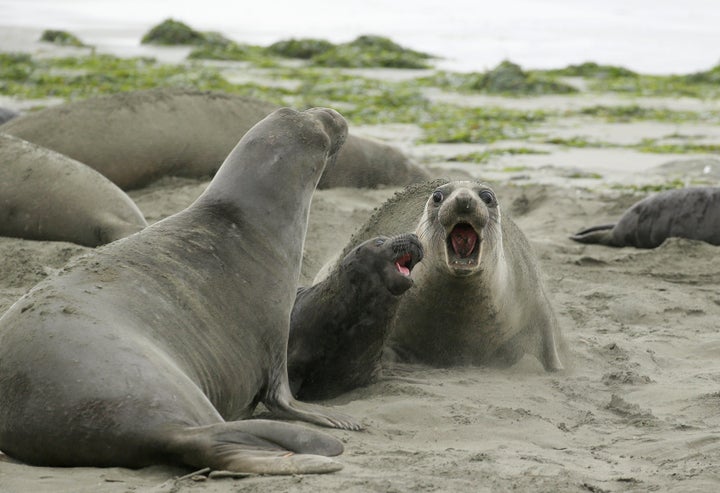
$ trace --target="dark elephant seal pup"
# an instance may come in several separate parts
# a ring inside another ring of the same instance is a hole
[[[424,249],[424,258],[413,273],[415,287],[402,297],[393,321],[387,345],[390,357],[410,362],[418,362],[436,366],[512,364],[528,353],[537,357],[547,371],[563,369],[558,350],[559,331],[554,311],[547,297],[531,247],[521,230],[507,217],[503,216],[499,202],[493,190],[482,182],[437,180],[408,188],[384,204],[357,233],[352,242],[356,243],[380,231],[394,231],[415,227]]]
[[[147,224],[141,212],[132,200],[119,188],[109,180],[94,170],[79,162],[65,156],[10,135],[0,133],[0,235],[34,240],[65,241],[93,247],[114,241],[143,229]]]
[[[617,223],[592,227],[579,232],[569,238],[582,243],[594,243],[615,247],[632,246],[640,248],[655,248],[664,242],[668,237],[679,237],[704,241],[716,245],[720,245],[720,187],[696,187],[662,192],[639,201],[627,210],[621,217]]]
[[[286,360],[290,313],[295,297],[311,197],[327,160],[335,158],[348,130],[342,117],[332,110],[314,109],[302,113],[283,108],[264,119],[240,140],[204,193],[190,207],[135,234],[94,251],[30,290],[0,320],[0,451],[31,464],[51,466],[112,466],[139,467],[159,463],[181,464],[189,467],[273,474],[315,473],[339,470],[340,464],[326,457],[342,453],[342,443],[324,433],[289,423],[255,420],[244,421],[260,401],[275,415],[331,427],[359,428],[352,419],[321,407],[300,403],[292,397],[288,383]]]
[[[367,240],[349,252],[326,279],[310,287],[299,289],[291,317],[288,357],[288,368],[291,386],[295,396],[304,399],[327,399],[372,382],[380,371],[380,361],[389,326],[402,295],[414,284],[410,276],[413,269],[422,259],[422,245],[415,234],[405,234],[390,238],[382,236]]]

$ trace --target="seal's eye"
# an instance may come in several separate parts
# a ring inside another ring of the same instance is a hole
[[[490,205],[494,204],[495,200],[494,193],[489,190],[483,190],[479,192],[479,195],[481,199],[486,205]]]
[[[382,246],[385,242],[386,240],[382,238],[377,238],[375,241],[375,246],[378,247]]]
[[[438,190],[437,190],[433,192],[432,197],[434,203],[441,203],[444,198],[444,196],[442,192]]]

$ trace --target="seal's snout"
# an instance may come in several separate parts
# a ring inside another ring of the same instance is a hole
[[[333,155],[337,153],[345,141],[348,131],[348,126],[346,121],[341,114],[334,110],[329,108],[325,108],[317,107],[306,110],[306,113],[312,115],[320,123],[325,133],[331,138],[331,146],[329,154]]]
[[[457,212],[461,214],[469,212],[476,207],[475,200],[472,194],[466,190],[458,192],[455,198],[455,208]]]
[[[392,249],[395,254],[393,261],[397,271],[404,276],[409,277],[413,269],[423,258],[423,251],[422,246],[418,238],[415,234],[400,235],[392,240]]]

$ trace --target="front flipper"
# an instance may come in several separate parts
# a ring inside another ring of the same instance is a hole
[[[166,452],[175,456],[184,464],[200,468],[208,467],[214,470],[224,470],[244,473],[286,475],[297,474],[330,473],[341,469],[343,465],[327,457],[342,454],[343,446],[340,441],[324,433],[297,425],[267,420],[249,420],[218,423],[199,427],[182,428],[171,433]]]
[[[264,401],[265,406],[272,412],[280,417],[304,421],[327,427],[344,429],[349,430],[362,430],[363,426],[353,418],[347,415],[335,412],[325,407],[317,405],[309,404],[298,401],[292,396],[286,380],[285,383],[278,386],[275,393],[269,395]]]

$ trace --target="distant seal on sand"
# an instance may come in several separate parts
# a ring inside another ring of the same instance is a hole
[[[546,295],[532,249],[524,235],[510,219],[501,215],[501,207],[493,190],[482,182],[436,180],[407,187],[380,207],[351,240],[353,245],[386,230],[387,234],[414,228],[423,245],[425,257],[412,274],[416,286],[402,297],[392,325],[387,347],[390,358],[442,367],[460,365],[510,365],[527,353],[536,356],[548,371],[563,369],[558,351],[559,331],[554,311]]]
[[[669,237],[679,237],[704,241],[716,245],[720,245],[720,187],[695,187],[661,192],[637,202],[624,213],[616,224],[609,224],[592,227],[579,232],[569,238],[582,243],[594,243],[615,247],[632,246],[640,248],[654,248],[660,245]]]
[[[114,94],[60,105],[22,116],[0,127],[0,131],[14,135],[69,156],[95,169],[123,189],[139,188],[158,178],[169,175],[191,177],[212,176],[241,136],[260,120],[278,108],[274,105],[250,98],[221,93],[174,89],[154,89]],[[373,140],[350,135],[335,163],[329,163],[318,187],[376,187],[380,185],[401,186],[428,178],[427,174],[397,149]]]
[[[2,124],[15,118],[19,115],[18,113],[14,111],[7,108],[0,107],[0,124]]]
[[[65,156],[10,135],[0,133],[0,235],[36,240],[66,241],[92,247],[114,241],[143,229],[147,224],[141,212],[132,200],[118,187],[102,175],[83,164]]]
[[[422,245],[415,234],[405,234],[390,238],[382,236],[370,239],[351,250],[327,278],[312,286],[298,291],[291,318],[288,352],[288,369],[291,387],[295,396],[302,399],[327,399],[372,382],[380,370],[380,361],[389,326],[402,295],[414,284],[410,276],[413,269],[422,259]]]
[[[302,113],[283,108],[264,119],[242,138],[203,194],[186,209],[130,236],[80,257],[56,275],[40,283],[10,308],[0,321],[0,451],[30,464],[50,466],[110,466],[139,467],[160,463],[182,464],[189,467],[273,474],[317,473],[338,470],[340,465],[328,457],[342,452],[342,443],[324,433],[297,425],[263,420],[236,421],[250,416],[259,401],[277,415],[330,427],[359,428],[352,419],[317,406],[300,403],[291,396],[286,365],[289,318],[295,296],[311,197],[327,160],[333,159],[346,136],[347,126],[341,116],[332,110],[314,109]]]

